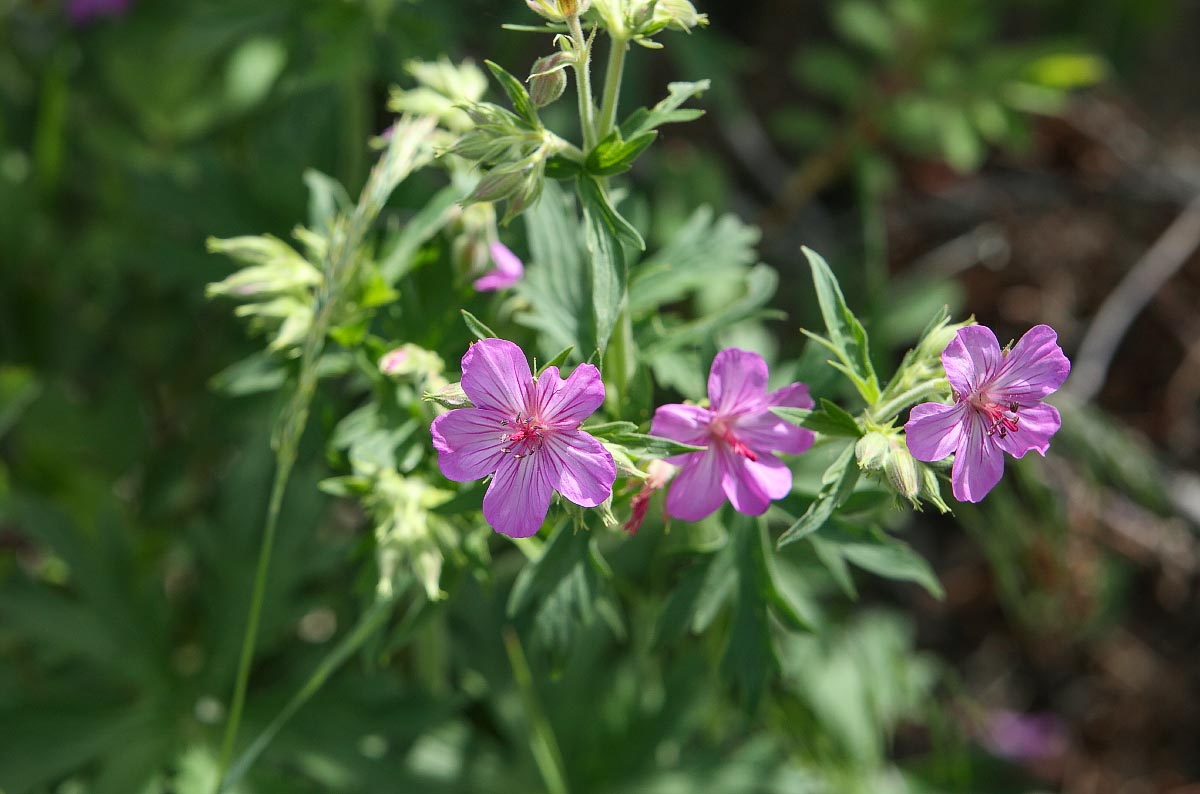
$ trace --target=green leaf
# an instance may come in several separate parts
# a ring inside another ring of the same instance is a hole
[[[841,544],[838,548],[840,554],[850,562],[859,567],[886,578],[913,582],[920,585],[932,596],[938,599],[944,598],[944,591],[928,561],[907,544],[896,540],[891,540],[885,543],[869,543]]]
[[[786,561],[772,553],[766,523],[760,521],[757,529],[759,549],[757,553],[762,560],[764,583],[767,600],[784,623],[801,630],[819,630],[821,623],[819,610],[809,593],[803,577]]]
[[[545,175],[549,178],[559,180],[572,179],[584,173],[584,166],[578,162],[562,156],[554,156],[547,159],[545,165]]]
[[[860,473],[854,454],[854,444],[850,444],[827,469],[822,477],[822,486],[815,499],[802,516],[780,536],[777,542],[779,548],[803,538],[823,527],[837,507],[844,503],[854,488]]]
[[[551,367],[558,367],[563,364],[574,350],[574,345],[569,345],[554,356],[541,367],[537,372],[537,376],[541,376],[545,371]]]
[[[583,425],[581,429],[599,438],[614,440],[618,437],[629,435],[637,432],[637,426],[635,423],[626,421],[612,421],[591,425]]]
[[[803,250],[809,262],[821,312],[827,329],[828,339],[806,332],[808,336],[829,348],[837,356],[838,361],[830,363],[850,378],[865,401],[870,405],[878,400],[880,392],[878,382],[870,357],[867,336],[862,324],[847,306],[838,281],[823,258],[805,246]]]
[[[698,451],[703,451],[705,447],[696,446],[685,444],[666,438],[637,433],[625,433],[609,435],[609,440],[623,445],[638,452],[640,457],[666,458]]]
[[[636,159],[657,137],[657,131],[651,131],[640,134],[627,141],[622,138],[619,129],[615,129],[590,152],[586,161],[586,169],[593,175],[604,177],[622,173],[628,170]]]
[[[822,410],[813,410],[785,407],[774,407],[769,410],[792,424],[829,436],[857,438],[863,436],[863,431],[853,416],[832,402],[822,398]]]
[[[541,199],[524,216],[531,257],[524,276],[515,287],[530,308],[528,312],[517,316],[519,322],[540,332],[539,346],[544,354],[549,355],[567,346],[574,346],[577,356],[587,359],[597,348],[592,317],[591,279],[584,253],[574,203],[556,182],[546,182]]]
[[[464,321],[468,329],[480,340],[491,338],[498,338],[496,333],[466,309],[460,310]]]
[[[603,186],[594,178],[582,176],[577,180],[578,190],[585,213],[590,209],[597,213],[606,230],[617,239],[628,243],[639,251],[644,251],[646,247],[644,239],[635,227],[614,208]]]
[[[756,261],[755,247],[760,237],[759,229],[744,223],[732,213],[715,218],[711,207],[704,206],[695,210],[664,247],[650,255],[632,272],[629,294],[631,310],[637,316],[657,311],[660,306],[682,300],[689,294],[708,286],[716,278],[737,274]]]
[[[730,544],[736,549],[737,598],[722,664],[722,672],[732,680],[748,712],[754,711],[759,703],[769,680],[778,668],[778,661],[771,635],[768,613],[771,586],[759,530],[755,525],[757,521],[739,516],[731,530]]]
[[[668,96],[650,109],[640,108],[632,113],[620,126],[621,135],[627,140],[631,140],[664,124],[691,121],[703,115],[703,111],[696,109],[678,109],[684,102],[707,91],[710,86],[709,79],[696,82],[675,82],[668,84]]]
[[[405,225],[395,237],[379,265],[380,272],[387,283],[394,284],[410,272],[417,263],[416,254],[420,248],[443,228],[456,213],[456,206],[462,198],[462,191],[453,184],[438,191]]]
[[[303,179],[309,190],[309,227],[323,235],[329,235],[338,217],[352,208],[353,202],[343,185],[335,179],[312,168],[304,170]]]
[[[748,271],[745,279],[746,293],[740,298],[731,302],[719,311],[669,329],[663,336],[646,346],[645,357],[650,358],[675,353],[678,349],[710,342],[716,332],[738,321],[770,314],[762,309],[775,294],[778,278],[776,271],[765,265],[759,265]]]
[[[507,94],[515,111],[534,127],[540,129],[542,125],[534,104],[523,84],[515,77],[493,61],[485,60],[485,63]]]
[[[625,256],[613,218],[619,218],[612,209],[601,187],[590,177],[581,177],[577,182],[583,210],[585,238],[589,255],[591,295],[592,301],[591,311],[597,350],[603,356],[625,300],[625,291],[627,278]]]

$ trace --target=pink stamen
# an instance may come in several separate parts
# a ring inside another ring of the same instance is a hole
[[[711,424],[710,429],[713,437],[725,442],[735,454],[741,455],[751,461],[758,461],[757,454],[736,437],[724,420],[718,419]]]
[[[501,451],[506,454],[513,454],[516,459],[521,459],[535,453],[540,449],[544,439],[544,428],[536,419],[518,414],[512,426],[516,429],[502,436],[501,440],[511,443]],[[502,421],[503,426],[511,426],[508,422]]]
[[[1018,423],[1020,418],[1018,414],[1020,406],[1018,402],[1011,402],[1007,406],[991,401],[985,394],[972,400],[972,404],[986,416],[990,423],[986,434],[990,436],[998,433],[1001,438],[1005,438],[1009,432],[1014,433],[1018,431]]]

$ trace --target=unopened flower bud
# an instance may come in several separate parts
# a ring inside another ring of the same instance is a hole
[[[525,176],[525,172],[521,170],[509,170],[501,171],[493,170],[483,176],[470,196],[463,203],[486,202],[495,202],[506,198],[521,189]]]
[[[903,444],[893,446],[885,461],[884,468],[890,482],[898,494],[913,501],[921,490],[922,482],[918,472],[916,461]]]
[[[921,497],[938,508],[941,513],[947,513],[951,512],[949,507],[943,499],[941,495],[940,482],[934,469],[926,465],[919,465],[922,480]]]
[[[573,61],[573,57],[561,51],[541,58],[534,63],[528,81],[530,85],[530,96],[535,105],[540,108],[552,103],[561,97],[565,90],[567,83],[565,68]]]
[[[526,0],[527,6],[533,11],[544,18],[552,22],[564,22],[564,14],[559,10],[557,0]]]
[[[428,392],[424,394],[423,399],[450,409],[467,408],[475,407],[463,389],[460,381],[446,385],[434,393]]]
[[[855,452],[859,467],[861,470],[875,471],[883,468],[891,446],[890,441],[886,435],[877,431],[867,433],[856,442]]]

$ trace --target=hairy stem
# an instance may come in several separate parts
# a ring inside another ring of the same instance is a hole
[[[591,42],[584,36],[578,15],[574,15],[567,18],[568,27],[575,45],[575,51],[583,55],[574,65],[576,77],[579,112],[585,152],[595,147],[596,140],[595,106],[593,105],[590,72]]]
[[[597,138],[602,141],[612,130],[615,126],[625,58],[628,48],[627,40],[616,36],[612,36],[610,42]]]

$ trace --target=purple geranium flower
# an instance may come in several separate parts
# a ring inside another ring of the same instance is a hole
[[[68,0],[67,7],[67,13],[72,23],[76,25],[86,24],[96,19],[107,16],[122,16],[127,10],[132,0]]]
[[[784,421],[769,410],[773,406],[812,408],[813,402],[804,383],[798,383],[767,393],[768,368],[761,356],[742,349],[725,349],[715,357],[708,381],[709,409],[678,403],[657,408],[650,433],[707,449],[670,458],[668,462],[682,467],[667,496],[667,513],[677,518],[695,521],[711,514],[728,498],[738,512],[761,516],[773,500],[785,496],[791,489],[792,473],[772,452],[801,453],[812,447],[813,433]]]
[[[960,329],[941,356],[956,401],[951,405],[924,403],[913,408],[905,428],[908,447],[915,458],[929,462],[940,460],[955,452],[952,474],[953,494],[958,501],[979,502],[996,484],[1003,474],[1003,451],[1019,459],[1032,449],[1044,455],[1051,437],[1062,424],[1058,411],[1041,400],[1058,389],[1069,375],[1070,363],[1057,343],[1057,333],[1047,325],[1039,325],[1029,330],[1009,352],[1002,352],[994,332],[983,326],[970,326]]]
[[[489,248],[491,259],[495,267],[473,282],[473,287],[478,291],[495,291],[511,287],[522,278],[524,271],[523,263],[514,253],[503,244],[497,241],[492,243]]]
[[[514,342],[488,338],[471,346],[462,359],[462,387],[475,407],[453,410],[435,419],[431,427],[434,448],[439,452],[439,469],[451,480],[464,482],[495,474],[483,499],[483,516],[494,529],[508,536],[522,538],[534,535],[544,523],[553,490],[572,502],[585,507],[595,507],[610,496],[616,473],[613,457],[596,438],[578,428],[604,402],[605,390],[596,366],[582,364],[564,381],[557,367],[548,367],[535,382],[523,351]]]

